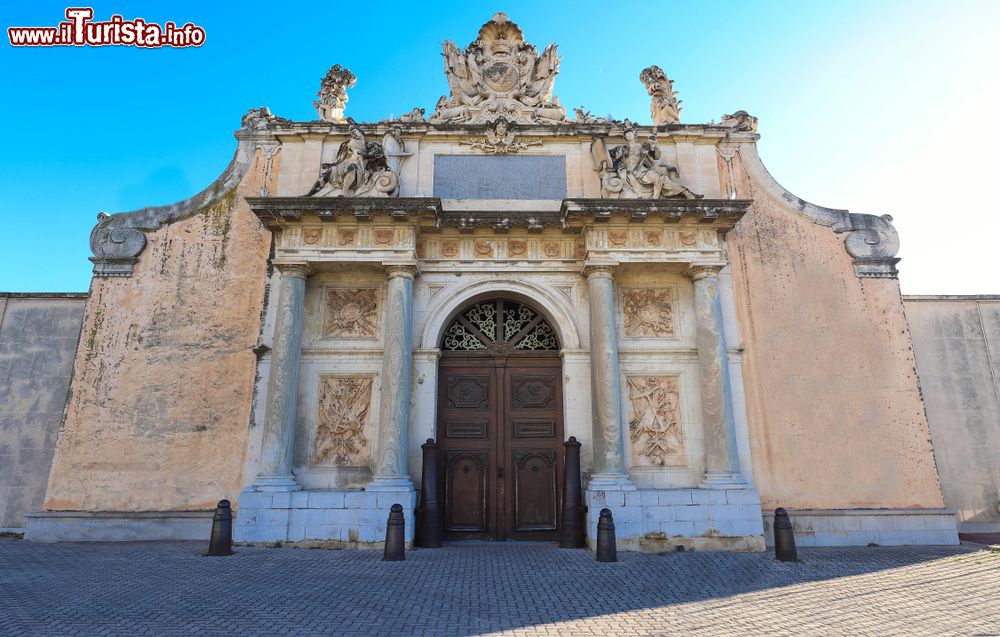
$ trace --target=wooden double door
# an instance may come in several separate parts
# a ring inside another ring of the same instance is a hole
[[[450,356],[445,352],[439,364],[438,439],[443,470],[444,534],[446,539],[539,540],[557,540],[563,471],[563,441],[561,361],[557,352],[539,352],[499,356],[458,354]]]

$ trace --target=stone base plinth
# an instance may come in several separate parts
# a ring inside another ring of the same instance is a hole
[[[755,489],[644,489],[617,491],[594,490],[588,489],[584,492],[587,506],[587,529],[588,547],[595,549],[597,523],[601,508],[609,508],[615,518],[617,550],[655,552],[675,550],[710,550],[761,551],[765,549],[759,494]]]
[[[306,490],[282,493],[264,492],[250,487],[241,494],[234,524],[234,541],[246,543],[296,542],[360,548],[379,548],[383,546],[390,507],[397,502],[403,506],[405,519],[405,542],[412,546],[416,491],[355,491]]]
[[[200,540],[209,541],[214,511],[140,512],[108,512],[48,511],[26,514],[27,525],[24,539],[41,542],[82,541],[139,541],[162,540]]]
[[[793,526],[796,546],[861,546],[876,544],[881,546],[900,545],[959,545],[959,540],[954,511],[946,509],[863,509],[821,510],[787,509]],[[764,515],[765,538],[768,546],[773,545],[773,515]]]

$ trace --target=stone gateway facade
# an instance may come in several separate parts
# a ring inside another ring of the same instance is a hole
[[[890,218],[817,207],[785,191],[763,167],[757,151],[757,119],[740,110],[714,123],[683,123],[674,85],[656,65],[636,73],[651,98],[652,126],[566,111],[552,92],[560,61],[555,44],[538,50],[504,14],[496,14],[469,45],[443,44],[448,93],[428,116],[420,108],[391,121],[360,123],[348,118],[347,92],[359,79],[337,65],[321,81],[315,122],[290,122],[261,107],[244,116],[234,160],[214,184],[188,201],[101,217],[91,236],[94,270],[66,409],[43,504],[27,516],[27,538],[38,540],[206,538],[213,506],[224,496],[235,502],[237,541],[379,546],[391,504],[402,503],[412,542],[425,440],[436,440],[445,539],[555,539],[560,529],[566,439],[580,441],[588,543],[593,546],[599,510],[612,509],[620,550],[699,549],[764,550],[769,513],[778,505],[791,509],[802,545],[957,543],[954,512],[945,508],[896,274],[898,240]]]

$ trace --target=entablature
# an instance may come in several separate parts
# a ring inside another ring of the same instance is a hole
[[[618,263],[659,263],[679,265],[725,261],[723,233],[734,225],[750,204],[741,200],[607,200],[565,199],[559,210],[489,210],[474,206],[445,210],[436,198],[247,198],[253,210],[276,235],[276,259],[295,259],[309,262],[380,263],[394,259],[414,260],[434,269],[505,268],[578,269],[581,263],[595,259]]]

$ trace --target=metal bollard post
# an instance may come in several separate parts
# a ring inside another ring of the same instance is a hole
[[[580,452],[581,444],[572,436],[564,443],[565,451],[565,460],[562,523],[560,543],[560,548],[580,548],[585,546],[584,519],[584,509],[582,503],[582,492],[580,466]]]
[[[398,503],[391,506],[387,524],[383,561],[401,561],[405,560],[405,523],[402,506]]]
[[[605,508],[600,511],[600,516],[597,528],[597,536],[596,559],[600,562],[616,562],[617,560],[615,529],[612,513],[609,508]]]
[[[207,555],[212,556],[228,556],[233,554],[232,547],[232,515],[231,504],[228,499],[219,500],[213,519],[209,547]]]
[[[773,526],[774,534],[774,542],[775,556],[777,560],[785,562],[793,562],[798,560],[794,537],[793,527],[787,512],[784,508],[779,507],[775,510]]]
[[[420,505],[417,511],[417,522],[416,533],[419,546],[429,548],[440,548],[442,544],[442,515],[438,500],[438,447],[434,439],[430,438],[421,446],[423,453],[423,464],[420,497]]]

